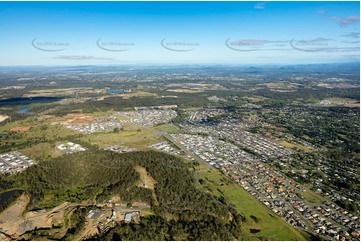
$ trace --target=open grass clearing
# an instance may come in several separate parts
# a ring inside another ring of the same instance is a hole
[[[169,133],[178,133],[180,129],[176,125],[172,124],[163,124],[161,125],[155,127],[155,128],[161,131]]]
[[[167,89],[166,91],[170,92],[187,93],[199,93],[204,92],[204,89]]]
[[[56,148],[55,144],[45,143],[40,143],[25,149],[20,150],[23,154],[35,160],[50,158],[55,158],[65,154]]]
[[[104,148],[113,145],[119,145],[119,144],[139,149],[148,149],[148,145],[150,145],[159,142],[164,139],[160,135],[154,132],[147,129],[140,128],[136,126],[127,124],[122,127],[125,129],[119,132],[103,133],[96,133],[82,137],[81,139],[86,142],[92,143],[96,143],[100,148]]]
[[[305,146],[301,144],[292,143],[285,141],[281,141],[283,142],[279,142],[279,144],[287,148],[297,148],[305,152],[310,152],[314,151],[312,149]]]
[[[310,191],[309,185],[303,185],[306,191],[302,193],[301,194],[302,197],[307,201],[311,203],[320,204],[325,201],[329,201],[329,198],[321,196],[321,195],[311,190]]]

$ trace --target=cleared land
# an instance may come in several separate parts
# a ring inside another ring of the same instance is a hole
[[[103,91],[99,90],[93,90],[93,88],[85,87],[81,87],[79,88],[73,88],[55,89],[51,89],[37,90],[33,90],[26,94],[24,94],[24,97],[30,97],[49,96],[60,96],[73,95],[77,92],[82,93],[99,93]]]
[[[155,128],[161,131],[163,131],[169,133],[178,133],[180,129],[175,125],[173,124],[165,124],[157,126]]]
[[[130,99],[132,97],[157,97],[157,94],[143,91],[137,91],[139,92],[129,93],[122,94],[118,95],[120,96],[124,99]]]
[[[7,133],[12,130],[16,132],[19,130],[18,132],[25,132],[23,138],[31,138],[46,137],[49,139],[53,139],[70,135],[78,133],[61,126],[55,125],[51,125],[52,118],[44,119],[38,119],[28,118],[23,120],[10,123],[0,127],[0,133]]]
[[[156,183],[152,176],[150,176],[144,167],[139,166],[135,166],[134,169],[140,174],[140,178],[141,180],[138,186],[150,189],[152,190],[152,196],[155,202],[155,205],[158,206],[159,204],[156,195],[154,191],[154,187]]]
[[[94,117],[85,115],[75,114],[69,114],[64,117],[66,119],[68,119],[64,122],[67,124],[88,124],[93,122],[94,121]]]
[[[0,122],[4,121],[10,117],[6,115],[0,115]]]
[[[5,210],[0,214],[0,225],[4,234],[10,235],[14,239],[28,231],[31,231],[37,228],[51,228],[63,224],[64,207],[70,203],[65,203],[54,208],[49,211],[44,210],[28,212],[24,214],[26,206],[29,202],[29,198],[25,195],[21,195],[16,201],[15,204],[11,206]]]
[[[328,197],[324,197],[309,189],[309,186],[305,185],[304,186],[306,189],[306,191],[301,194],[303,198],[307,201],[311,203],[320,204],[325,201],[329,201],[329,199]]]
[[[63,92],[74,91],[87,89],[90,90],[93,88],[85,87],[80,87],[78,88],[61,88],[49,89],[33,90],[32,89],[31,93],[52,93]]]
[[[28,148],[21,150],[22,153],[31,158],[36,160],[39,159],[44,159],[49,157],[55,158],[60,156],[64,154],[60,151],[60,150],[56,148],[56,146],[49,143],[41,143]]]
[[[171,92],[186,93],[197,93],[204,92],[204,89],[169,89],[166,91]]]
[[[139,185],[154,190],[154,184],[156,183],[154,179],[150,176],[144,167],[139,166],[135,166],[134,169],[140,174],[141,182]]]
[[[327,106],[325,107],[332,106],[337,106],[354,107],[358,107],[360,106],[360,102],[358,99],[344,98],[327,98],[316,103],[315,105],[318,106]]]
[[[80,138],[86,142],[98,144],[100,148],[104,148],[113,145],[118,145],[120,144],[139,149],[148,149],[147,146],[151,144],[156,143],[162,140],[162,137],[158,134],[148,129],[144,129],[130,124],[126,124],[122,127],[125,129],[117,133],[101,133],[88,135]]]
[[[360,103],[356,103],[352,104],[346,104],[343,106],[352,108],[356,107],[360,107]]]
[[[280,91],[280,92],[289,90],[291,91],[293,89],[297,89],[299,85],[295,83],[281,82],[274,82],[270,83],[267,83],[257,84],[257,86],[264,86],[272,90],[276,91]]]
[[[286,141],[281,141],[283,142],[279,142],[279,144],[287,148],[297,148],[306,152],[310,152],[314,151],[312,149],[305,146],[301,144],[298,144],[290,143]]]
[[[29,127],[14,127],[9,130],[12,132],[25,132],[29,130],[31,128]]]

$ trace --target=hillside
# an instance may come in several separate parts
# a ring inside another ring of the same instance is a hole
[[[137,227],[149,223],[149,230],[146,234],[126,235],[128,239],[174,239],[179,238],[192,239],[231,240],[240,238],[241,216],[225,204],[213,196],[197,189],[193,175],[189,169],[188,164],[176,157],[162,153],[150,151],[146,152],[134,152],[123,154],[118,154],[111,152],[101,151],[94,148],[89,151],[60,157],[42,162],[38,165],[31,167],[22,173],[7,178],[14,182],[13,187],[22,187],[30,199],[28,210],[39,211],[45,208],[52,208],[66,202],[77,204],[85,207],[94,205],[118,195],[123,203],[141,203],[150,205],[154,215],[146,216],[139,225],[130,225]],[[154,179],[154,189],[138,186],[142,179],[140,169],[147,172],[148,179]],[[114,231],[121,231],[127,227],[121,226],[115,226]],[[100,238],[108,238],[110,234],[99,234]],[[75,237],[79,231],[72,231],[68,229],[67,234],[74,232]],[[182,237],[177,237],[171,230],[178,230],[177,234]],[[167,226],[169,230],[163,231],[163,226]],[[117,232],[111,232],[112,236],[116,236]],[[47,234],[51,237],[51,229]],[[162,229],[162,233],[154,232]],[[207,233],[212,230],[212,234]],[[158,237],[154,237],[156,233]]]

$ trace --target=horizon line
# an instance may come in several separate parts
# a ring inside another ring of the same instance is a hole
[[[279,63],[251,63],[247,64],[235,63],[151,63],[149,62],[145,63],[139,62],[135,63],[113,64],[81,64],[57,65],[0,65],[0,68],[13,67],[70,67],[79,67],[90,66],[95,67],[118,66],[284,66],[307,65],[321,65],[344,64],[360,64],[360,60],[353,61],[347,61],[331,62],[309,63],[291,63],[287,64]]]

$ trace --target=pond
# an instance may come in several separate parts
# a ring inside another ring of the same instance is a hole
[[[22,190],[12,190],[10,191],[5,192],[1,193],[0,194],[0,208],[2,204],[6,202],[9,198],[13,196],[17,193],[19,193],[19,194],[23,192]]]
[[[20,108],[18,112],[18,113],[23,114],[27,112],[31,109],[33,108],[31,107],[22,107],[24,108]]]
[[[114,89],[110,90],[107,90],[108,95],[109,94],[118,93],[124,93],[124,90],[122,89]]]

